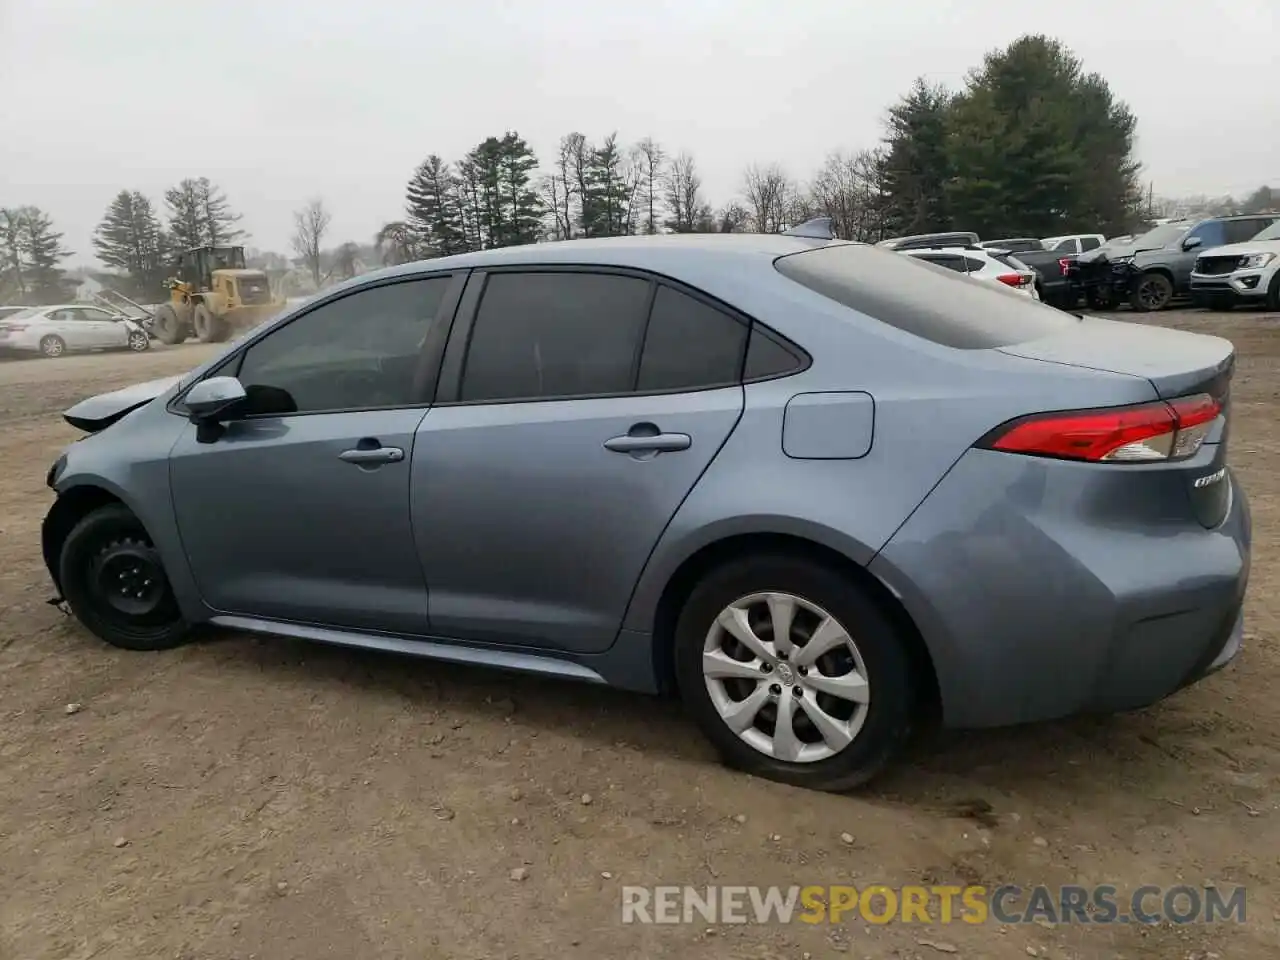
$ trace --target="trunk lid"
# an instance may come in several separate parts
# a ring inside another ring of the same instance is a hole
[[[1142,474],[1141,483],[1153,492],[1162,484],[1172,484],[1185,490],[1192,516],[1204,527],[1212,529],[1225,520],[1231,505],[1232,487],[1227,469],[1227,433],[1230,380],[1234,370],[1234,346],[1226,339],[1153,326],[1084,317],[1077,327],[1032,341],[998,348],[1007,355],[1145,378],[1162,401],[1204,393],[1214,396],[1222,410],[1205,437],[1201,454],[1184,461],[1170,461]]]
[[[1038,339],[999,348],[1002,352],[1014,356],[1144,378],[1149,381],[1160,399],[1169,399],[1204,392],[1223,400],[1234,367],[1234,346],[1226,339],[1149,325],[1085,317],[1072,328]]]

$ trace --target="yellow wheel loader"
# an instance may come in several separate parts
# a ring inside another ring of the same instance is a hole
[[[177,344],[192,336],[203,342],[222,342],[267,320],[282,310],[286,302],[273,298],[265,271],[246,268],[243,246],[209,246],[183,251],[177,258],[173,275],[165,282],[171,298],[154,313],[153,330],[158,339],[167,344]]]

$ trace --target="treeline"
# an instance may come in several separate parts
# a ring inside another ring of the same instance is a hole
[[[1059,42],[1043,36],[1026,36],[988,55],[957,92],[920,80],[889,111],[881,142],[866,150],[832,154],[804,185],[775,163],[745,169],[738,196],[716,209],[706,200],[695,159],[687,153],[670,154],[651,138],[623,147],[614,133],[594,142],[578,131],[562,138],[549,164],[540,164],[526,141],[514,130],[485,140],[455,163],[430,154],[415,171],[406,186],[406,218],[385,225],[377,238],[384,260],[394,262],[540,240],[663,232],[781,231],[811,216],[829,215],[842,238],[871,241],[898,234],[953,229],[971,229],[982,235],[1038,235],[1082,231],[1123,232],[1140,217],[1143,198],[1133,151],[1136,119],[1098,74],[1086,73],[1080,61]]]
[[[94,233],[92,242],[97,257],[105,266],[123,275],[120,292],[133,296],[156,296],[162,288],[176,253],[194,247],[232,243],[245,235],[237,226],[242,216],[232,210],[224,192],[206,177],[185,179],[165,192],[163,215],[146,195],[138,191],[121,190],[111,202]]]

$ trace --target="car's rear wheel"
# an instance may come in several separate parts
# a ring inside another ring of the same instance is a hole
[[[180,611],[159,554],[139,520],[124,505],[112,504],[92,511],[76,524],[62,546],[58,566],[61,589],[75,616],[96,635],[113,646],[133,650],[157,650],[175,647],[185,640],[190,629]]]
[[[66,346],[65,342],[60,336],[50,334],[42,338],[39,345],[41,354],[48,358],[58,358],[64,355],[66,351]]]
[[[1172,282],[1166,275],[1159,273],[1148,273],[1140,276],[1131,294],[1131,305],[1134,310],[1141,312],[1153,312],[1165,309],[1173,299],[1174,291]]]
[[[908,733],[915,705],[911,662],[903,637],[855,581],[817,562],[799,557],[767,555],[746,558],[716,568],[694,588],[679,618],[676,633],[675,667],[681,695],[700,728],[730,765],[772,780],[823,790],[846,790],[869,780],[895,755]]]

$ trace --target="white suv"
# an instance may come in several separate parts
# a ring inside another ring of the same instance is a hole
[[[999,249],[988,249],[976,247],[939,247],[923,249],[911,249],[902,251],[905,255],[941,266],[966,275],[973,279],[1001,284],[1012,290],[1026,294],[1038,300],[1039,294],[1036,289],[1036,272],[1007,251]]]
[[[1272,311],[1280,311],[1280,219],[1250,240],[1209,249],[1197,256],[1190,279],[1191,295],[1197,305],[1226,309],[1243,302],[1264,307]]]

